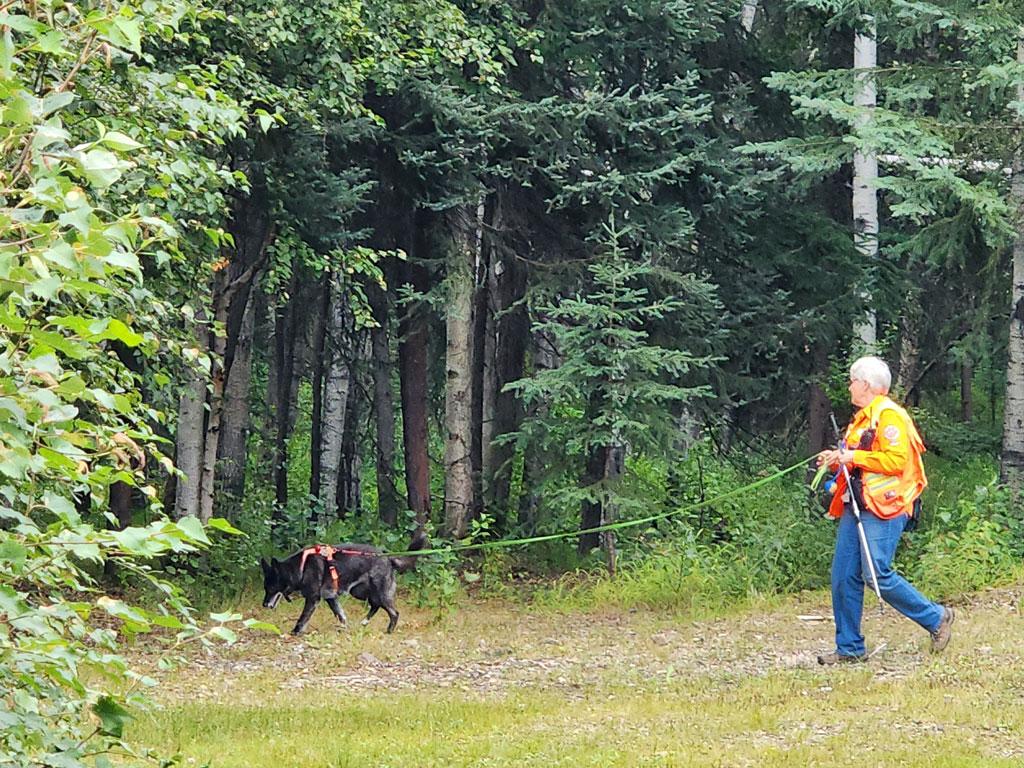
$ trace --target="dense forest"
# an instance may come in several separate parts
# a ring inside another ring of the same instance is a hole
[[[149,632],[173,643],[231,641],[250,618],[196,612],[213,591],[251,587],[261,558],[318,541],[363,541],[400,552],[419,528],[436,548],[408,583],[426,600],[451,604],[462,590],[577,574],[585,585],[630,574],[649,589],[638,602],[684,601],[679,591],[708,589],[709,601],[826,585],[832,532],[801,472],[717,502],[718,497],[795,464],[835,442],[829,415],[848,420],[847,367],[867,350],[890,362],[896,398],[910,407],[926,440],[931,479],[919,541],[902,564],[950,589],[982,587],[1013,575],[1024,552],[1024,522],[1014,497],[1024,478],[1024,3],[993,0],[559,0],[229,0],[5,0],[0,18],[0,764],[93,766],[128,748],[121,733],[133,695],[108,682],[131,675],[119,650],[125,639]],[[563,534],[527,547],[453,550],[446,547]],[[693,580],[659,581],[662,563],[693,570]],[[651,524],[607,530],[608,524],[650,517]]]

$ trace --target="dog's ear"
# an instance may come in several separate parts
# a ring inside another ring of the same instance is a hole
[[[268,573],[270,569],[270,565],[264,558],[260,558],[260,564],[261,570],[264,574]]]

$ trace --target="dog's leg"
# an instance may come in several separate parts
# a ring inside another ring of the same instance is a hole
[[[362,622],[362,625],[365,626],[369,623],[370,619],[376,614],[380,607],[380,606],[372,603],[367,615]]]
[[[347,617],[340,605],[337,598],[327,598],[327,602],[334,614],[342,624],[342,626],[347,628],[348,624],[347,621]]]
[[[292,635],[297,635],[303,632],[315,609],[318,601],[316,597],[307,597],[301,614],[295,626],[292,631]]]
[[[364,573],[360,577],[349,584],[345,591],[351,596],[354,596],[351,591],[355,588],[359,586],[368,584],[368,574]]]
[[[389,623],[385,632],[389,634],[393,632],[398,622],[399,612],[391,605],[386,605],[382,606],[389,616]]]

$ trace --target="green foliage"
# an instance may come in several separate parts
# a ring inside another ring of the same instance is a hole
[[[785,478],[705,507],[686,510],[637,535],[623,533],[618,543],[621,550],[621,572],[614,580],[592,575],[593,569],[580,569],[558,580],[552,588],[540,588],[535,599],[542,605],[590,609],[605,604],[627,607],[646,606],[709,613],[752,597],[774,596],[805,589],[817,589],[827,584],[835,529],[817,513],[808,516],[806,486],[790,478]],[[743,469],[713,455],[703,443],[694,448],[686,462],[675,468],[675,482],[689,492],[675,504],[690,508],[702,498],[711,499],[739,488],[773,469],[769,465],[751,464]]]
[[[974,516],[975,510],[969,500],[963,503],[969,516],[959,529],[943,531],[932,536],[923,546],[910,571],[911,578],[937,599],[954,599],[986,587],[1008,583],[1021,576],[1020,553],[1014,551],[1006,529],[995,522]]]
[[[998,485],[998,467],[990,457],[981,455],[954,460],[926,455],[926,469],[930,483],[923,496],[923,514],[919,529],[905,536],[897,557],[898,566],[920,588],[937,599],[955,599],[969,592],[1010,581],[1020,575],[1020,562],[1024,554],[1024,521],[1012,492]]]
[[[159,331],[170,309],[142,285],[142,272],[178,250],[177,229],[159,215],[170,195],[156,186],[205,180],[214,191],[221,181],[212,166],[174,147],[195,111],[176,112],[187,94],[227,131],[232,121],[214,106],[218,98],[185,77],[161,77],[142,47],[144,36],[173,40],[191,9],[172,3],[15,3],[0,10],[0,298],[0,584],[0,675],[5,693],[0,703],[0,764],[13,765],[103,766],[145,756],[122,740],[124,724],[142,686],[153,682],[131,670],[117,649],[122,640],[151,632],[173,644],[235,637],[229,626],[242,617],[217,616],[217,626],[204,631],[179,589],[152,569],[151,560],[174,553],[194,553],[211,542],[195,518],[172,522],[156,514],[155,493],[141,472],[148,456],[163,459],[153,427],[163,417],[142,400],[139,381],[114,353],[119,349],[144,357],[171,346]],[[136,484],[152,506],[155,518],[146,526],[109,530],[101,513],[113,483]],[[149,584],[156,598],[142,608],[105,594],[95,577],[107,565]],[[175,114],[151,146],[146,135],[162,114]],[[152,90],[158,84],[175,87],[163,99]],[[198,121],[189,127],[196,137],[210,126]],[[138,101],[139,109],[129,112],[123,105]],[[167,151],[180,155],[167,167]],[[233,530],[217,519],[210,525]]]
[[[779,122],[780,133],[744,147],[746,151],[778,160],[780,177],[788,180],[803,209],[821,206],[823,213],[849,229],[848,195],[842,208],[833,195],[839,184],[848,184],[854,151],[879,158],[880,258],[873,264],[860,264],[843,286],[858,284],[868,292],[881,325],[892,324],[886,350],[911,332],[922,361],[958,358],[969,365],[995,353],[1002,365],[1005,323],[995,328],[989,319],[1005,312],[1007,283],[1004,273],[1005,246],[1015,235],[1014,213],[1008,202],[1009,169],[1016,146],[1020,110],[1015,94],[1023,73],[1016,61],[1017,37],[1024,10],[1018,3],[871,3],[799,2],[791,3],[783,26],[767,26],[757,47],[774,53],[763,83],[788,102],[790,123]],[[849,43],[868,12],[877,26],[878,65],[869,73],[854,73],[848,57]],[[877,107],[855,107],[854,94],[863,80],[869,80],[877,93]],[[859,301],[856,296],[846,296],[842,306],[829,306],[848,320]],[[847,337],[848,327],[825,337]],[[799,36],[815,42],[793,47]],[[947,288],[952,283],[962,288],[953,295]]]
[[[537,370],[533,376],[508,385],[538,414],[526,421],[520,433],[503,439],[518,439],[523,449],[563,458],[545,469],[547,477],[534,479],[545,484],[545,503],[556,509],[578,509],[582,501],[616,505],[624,516],[632,516],[647,496],[644,489],[634,487],[637,495],[627,496],[622,492],[631,488],[607,477],[593,476],[582,487],[577,480],[581,462],[604,447],[629,445],[631,451],[657,450],[671,443],[674,436],[671,404],[686,404],[706,393],[705,388],[685,384],[695,370],[707,365],[709,358],[651,342],[650,325],[684,313],[692,324],[714,306],[712,291],[694,277],[673,279],[650,263],[627,260],[620,244],[629,228],[617,229],[613,222],[607,226],[608,253],[588,266],[589,278],[576,295],[563,297],[558,303],[540,306],[535,331],[549,337],[562,360],[558,367]],[[669,277],[663,296],[647,286],[659,277]],[[576,462],[576,471],[566,472],[565,459]]]

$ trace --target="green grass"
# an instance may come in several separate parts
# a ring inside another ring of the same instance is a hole
[[[493,700],[477,701],[443,692],[363,697],[336,691],[269,704],[183,706],[168,710],[139,728],[139,734],[220,766],[366,766],[533,765],[540,766],[675,765],[848,766],[853,755],[861,765],[956,766],[1020,766],[1022,717],[1008,695],[950,702],[939,688],[925,680],[895,686],[873,683],[870,671],[829,676],[807,673],[737,681],[733,684],[676,683],[645,691],[614,687],[573,699],[549,692],[513,693]]]
[[[826,670],[814,664],[814,652],[829,649],[832,627],[828,621],[802,622],[800,614],[828,615],[827,597],[818,592],[753,606],[746,611],[697,621],[685,614],[615,609],[567,615],[496,601],[468,602],[442,620],[407,608],[396,636],[381,635],[382,624],[339,632],[323,610],[314,617],[314,632],[299,641],[257,634],[215,655],[199,651],[174,673],[162,673],[154,710],[132,724],[131,739],[222,768],[339,768],[343,766],[845,766],[1020,766],[1024,760],[1024,666],[1018,648],[1024,624],[1019,613],[1019,587],[985,592],[961,607],[952,647],[940,657],[926,653],[926,633],[890,611],[880,618],[869,605],[864,625],[869,642],[889,645],[865,666]],[[297,608],[273,617],[284,623]]]

